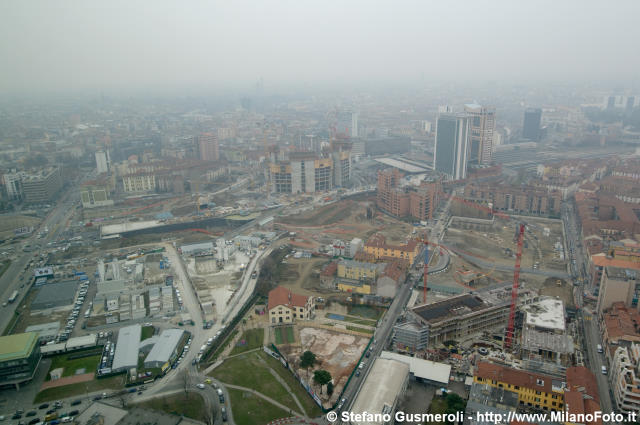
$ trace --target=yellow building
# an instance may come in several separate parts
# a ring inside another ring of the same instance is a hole
[[[361,280],[360,281],[348,279],[342,279],[338,278],[336,281],[338,290],[345,292],[355,293],[362,294],[372,294],[372,286],[369,284]]]
[[[376,260],[395,259],[399,259],[407,261],[409,264],[413,264],[415,258],[420,251],[420,244],[415,240],[411,240],[404,245],[393,245],[387,244],[384,236],[380,234],[377,234],[368,239],[364,246],[364,251],[368,254],[373,255]]]
[[[306,320],[310,319],[313,312],[313,297],[309,297],[293,293],[284,287],[279,286],[269,292],[268,297],[268,306],[269,320],[272,325],[287,323],[293,323],[297,320]]]
[[[146,192],[155,191],[156,183],[154,174],[148,174],[132,174],[126,175],[122,177],[124,192]]]
[[[376,280],[378,276],[378,266],[374,264],[363,262],[343,259],[338,262],[337,275],[339,278],[354,279],[354,280],[367,279]]]
[[[486,384],[498,388],[504,388],[510,391],[517,393],[519,404],[524,407],[529,407],[549,411],[564,411],[564,392],[565,384],[562,380],[541,374],[533,373],[522,370],[518,370],[495,364],[481,361],[478,365],[474,374],[474,382],[481,384]]]

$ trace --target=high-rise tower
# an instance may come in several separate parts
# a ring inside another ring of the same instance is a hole
[[[466,178],[466,170],[468,158],[469,146],[469,117],[462,114],[441,114],[438,118],[436,124],[436,132],[434,162],[434,167],[436,171],[446,174],[450,178],[454,180],[458,180]]]
[[[495,108],[474,104],[466,104],[465,111],[469,117],[470,139],[468,158],[469,163],[480,164],[487,164],[491,163],[493,148],[493,142],[495,126]]]

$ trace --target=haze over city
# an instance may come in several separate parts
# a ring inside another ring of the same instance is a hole
[[[609,4],[593,1],[546,1],[534,2],[488,1],[446,2],[424,1],[378,2],[363,1],[341,2],[308,1],[222,2],[195,1],[185,4],[165,0],[150,2],[82,2],[66,1],[4,2],[0,7],[0,54],[4,59],[0,87],[1,92],[132,89],[227,89],[250,85],[263,78],[269,87],[281,88],[320,85],[324,88],[388,84],[393,86],[424,82],[502,82],[532,83],[554,81],[593,82],[636,81],[640,64],[637,45],[640,34],[635,17],[640,13],[640,5],[632,0]]]
[[[0,3],[0,321],[0,422],[7,425],[217,425],[537,424],[556,425],[639,423],[640,353],[640,76],[638,1],[314,1],[41,1]]]

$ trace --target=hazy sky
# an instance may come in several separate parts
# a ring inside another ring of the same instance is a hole
[[[376,83],[429,80],[520,80],[590,80],[627,81],[640,76],[640,0],[601,1],[575,0],[498,0],[378,1],[374,0],[210,1],[125,0],[121,1],[3,0],[0,6],[0,91],[87,89],[166,86],[171,87],[197,87],[252,86],[262,76],[266,85]]]

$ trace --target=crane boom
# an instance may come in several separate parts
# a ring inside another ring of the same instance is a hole
[[[519,226],[516,255],[516,261],[514,271],[511,302],[508,326],[507,328],[504,346],[507,349],[511,348],[515,331],[515,315],[518,292],[520,268],[524,235],[525,225],[521,223]]]

